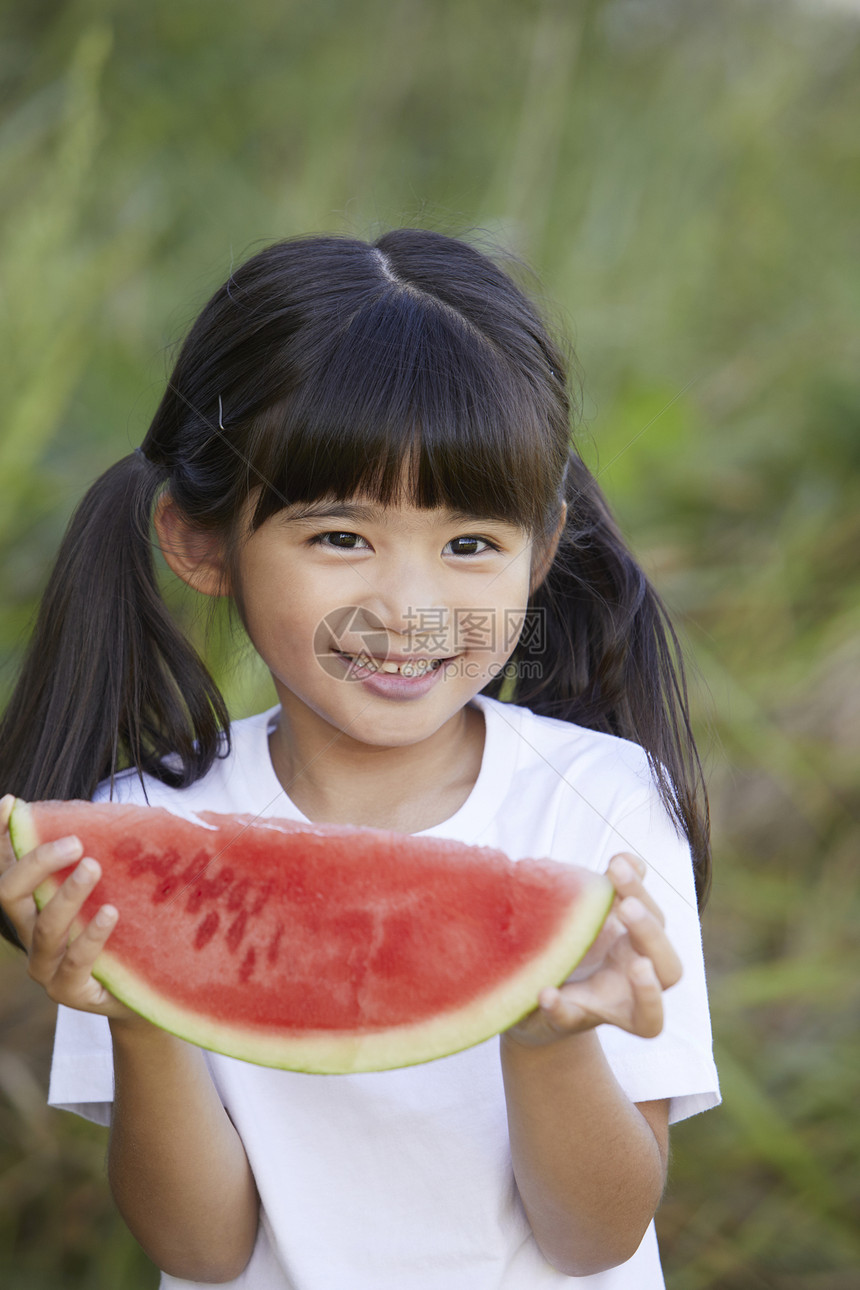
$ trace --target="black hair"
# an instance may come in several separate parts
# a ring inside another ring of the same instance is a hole
[[[660,601],[626,547],[592,475],[573,446],[565,359],[527,297],[494,261],[465,242],[422,230],[400,229],[369,243],[326,235],[280,242],[249,258],[209,300],[187,336],[144,443],[97,479],[73,517],[48,585],[20,677],[0,727],[0,787],[26,799],[91,797],[98,783],[128,765],[177,787],[201,778],[226,745],[227,708],[212,678],[166,610],[158,592],[150,528],[154,500],[165,486],[188,523],[236,545],[239,518],[253,500],[253,528],[287,505],[363,493],[383,504],[398,499],[406,464],[412,502],[516,522],[542,543],[556,532],[565,501],[568,515],[556,557],[531,603],[546,624],[539,664],[511,683],[498,675],[485,689],[552,716],[634,740],[644,748],[667,808],[690,842],[701,901],[709,881],[708,805],[689,721],[680,651]],[[524,639],[512,658],[528,662],[537,647]]]

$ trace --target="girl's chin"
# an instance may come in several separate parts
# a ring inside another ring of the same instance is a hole
[[[320,685],[320,678],[306,675],[292,686],[285,674],[275,674],[275,685],[283,709],[296,730],[305,729],[308,718],[324,721],[330,740],[337,731],[350,740],[376,747],[406,747],[423,741],[460,714],[476,694],[490,682],[495,673],[480,660],[462,654],[454,656],[424,675],[414,676],[383,672],[357,665],[350,656],[331,653],[325,656],[325,666],[320,669],[326,679]]]

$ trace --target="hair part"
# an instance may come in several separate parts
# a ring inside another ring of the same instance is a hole
[[[212,299],[193,328],[143,447],[149,458],[170,469],[172,495],[191,521],[230,533],[248,495],[257,492],[254,527],[285,506],[331,496],[341,501],[360,492],[386,505],[396,498],[407,463],[413,499],[419,506],[441,506],[516,522],[535,534],[543,530],[548,512],[559,512],[559,484],[568,450],[570,415],[561,356],[545,333],[529,302],[501,270],[466,244],[415,229],[388,233],[373,246],[347,239],[313,238],[279,244],[244,264]],[[204,336],[209,357],[202,371],[196,355]],[[215,478],[231,484],[212,492]]]

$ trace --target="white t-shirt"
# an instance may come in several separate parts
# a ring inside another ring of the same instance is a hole
[[[458,1054],[421,1065],[386,1072],[331,1076],[278,1071],[212,1053],[206,1056],[215,1085],[244,1143],[262,1199],[262,1221],[252,1262],[230,1286],[240,1290],[535,1290],[572,1284],[540,1254],[518,1197],[511,1167],[497,1038]],[[631,743],[479,696],[473,701],[485,715],[486,737],[480,773],[467,802],[448,820],[423,833],[498,848],[514,859],[547,856],[601,870],[618,850],[635,850],[649,865],[647,885],[666,915],[668,933],[684,964],[684,978],[665,995],[665,1026],[659,1037],[645,1040],[604,1025],[597,1032],[617,1080],[633,1102],[670,1097],[672,1122],[719,1103],[689,849],[674,829],[656,793],[642,749]],[[208,809],[303,819],[274,776],[266,736],[278,709],[232,724],[232,752],[192,787],[178,791],[147,779],[148,801],[182,813]],[[113,1093],[110,1033],[104,1018],[60,1008],[48,1101],[108,1124]],[[620,1268],[577,1280],[588,1290],[659,1290],[664,1286],[653,1223],[635,1256]],[[144,800],[137,775],[127,772],[115,785],[119,801]],[[162,1290],[193,1285],[164,1275]]]

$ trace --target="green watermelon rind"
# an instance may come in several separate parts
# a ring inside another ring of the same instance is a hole
[[[9,820],[8,827],[11,843],[17,860],[36,848],[40,841],[33,814],[27,802],[16,797]],[[33,893],[38,909],[42,908],[57,889],[59,885],[55,879],[49,876]],[[73,927],[73,931],[77,931],[78,927]]]
[[[275,1035],[249,1025],[239,1026],[210,1019],[171,1000],[151,988],[105,948],[93,967],[93,976],[123,1003],[161,1028],[203,1048],[259,1065],[315,1074],[345,1074],[381,1071],[424,1063],[475,1046],[514,1025],[536,1007],[540,989],[565,981],[595,941],[614,899],[614,888],[606,876],[592,873],[544,949],[503,982],[464,1005],[415,1024],[368,1031],[328,1031],[317,1034],[281,1032]],[[14,852],[20,857],[38,844],[38,835],[28,803],[16,801],[9,825]],[[58,888],[56,880],[49,878],[34,893],[40,909]]]
[[[254,1028],[215,1023],[162,997],[103,950],[95,976],[124,1003],[163,1028],[202,1047],[257,1064],[319,1074],[356,1073],[385,1070],[419,1064],[469,1048],[514,1025],[537,1005],[538,992],[547,985],[558,985],[568,977],[593,943],[613,901],[614,891],[610,882],[597,880],[578,899],[570,914],[543,952],[496,989],[486,993],[462,1007],[417,1024],[367,1032],[338,1031],[313,1036],[254,1032]]]

